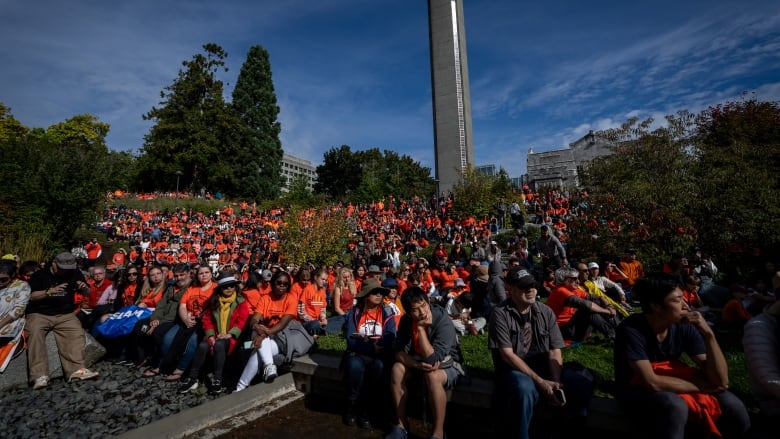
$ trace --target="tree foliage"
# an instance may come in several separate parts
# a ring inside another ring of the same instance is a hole
[[[236,130],[240,124],[237,116],[223,99],[223,82],[216,77],[219,70],[227,72],[224,59],[228,56],[219,45],[207,44],[203,46],[204,53],[195,55],[190,61],[182,62],[184,69],[180,70],[177,79],[161,93],[160,107],[154,107],[143,119],[154,121],[154,125],[146,136],[139,162],[139,187],[146,190],[159,189],[172,190],[176,184],[175,171],[183,172],[180,181],[181,186],[192,191],[205,187],[213,192],[232,193],[234,172],[230,161],[226,158],[235,155],[238,136]]]
[[[648,261],[662,261],[675,251],[687,252],[695,243],[706,252],[727,258],[735,256],[734,250],[746,252],[750,249],[767,249],[777,245],[779,238],[770,232],[780,226],[780,211],[775,202],[780,194],[776,172],[780,155],[777,151],[780,115],[777,104],[745,100],[707,109],[698,115],[683,111],[667,117],[665,126],[653,129],[653,120],[630,119],[619,128],[599,133],[614,143],[614,154],[594,160],[582,174],[587,196],[572,200],[582,206],[581,214],[569,225],[571,246],[596,254],[609,255],[620,254],[626,245],[640,248]]]
[[[0,104],[0,152],[4,159],[0,164],[0,173],[6,181],[13,182],[0,195],[0,207],[4,213],[0,219],[0,231],[6,251],[17,252],[26,247],[24,243],[35,242],[42,254],[31,254],[32,249],[28,250],[26,256],[44,260],[43,256],[67,246],[78,228],[84,224],[92,224],[110,179],[107,164],[108,150],[104,141],[110,127],[91,115],[79,115],[45,129],[28,129],[16,121],[10,113],[10,109]]]
[[[232,106],[242,124],[238,128],[238,147],[236,153],[232,158],[236,186],[234,195],[246,198],[275,199],[279,194],[282,183],[281,164],[283,153],[280,138],[281,126],[277,119],[280,110],[278,106],[273,84],[269,56],[268,52],[260,46],[252,46],[240,71],[232,96]]]
[[[506,171],[501,168],[497,175],[493,176],[480,172],[470,166],[461,173],[458,181],[453,187],[454,200],[452,210],[452,214],[462,218],[473,216],[477,218],[490,217],[497,214],[497,207],[501,198],[505,199],[507,206],[517,200],[523,210],[522,202],[518,194],[514,191]]]
[[[379,199],[391,194],[398,198],[408,199],[416,195],[435,192],[434,180],[430,176],[430,169],[421,165],[408,156],[387,150],[381,152],[376,148],[353,152],[347,144],[337,148],[332,148],[324,154],[323,164],[317,167],[318,180],[314,187],[315,192],[324,194],[333,199],[340,199],[348,196],[358,202],[368,202]]]
[[[351,234],[351,229],[348,224],[343,213],[325,208],[325,205],[306,209],[293,209],[288,212],[288,222],[281,231],[282,238],[280,247],[286,261],[299,265],[308,262],[318,265],[335,263],[343,252]]]

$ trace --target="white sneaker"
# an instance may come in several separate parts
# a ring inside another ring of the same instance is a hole
[[[278,376],[276,367],[274,364],[270,364],[264,367],[263,378],[264,382],[269,383],[273,382],[273,380]]]
[[[91,371],[85,368],[82,368],[72,373],[68,381],[70,382],[77,379],[80,380],[85,380],[93,378],[100,374],[97,372]]]
[[[43,389],[49,385],[49,377],[45,375],[35,378],[33,388],[35,390]]]

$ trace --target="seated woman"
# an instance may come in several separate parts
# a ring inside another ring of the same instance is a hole
[[[238,382],[235,391],[240,391],[248,387],[257,375],[261,366],[263,373],[262,378],[264,382],[271,382],[278,376],[274,356],[284,352],[280,349],[279,336],[292,322],[296,322],[297,308],[297,298],[290,294],[291,277],[286,271],[278,271],[273,274],[271,281],[272,289],[270,294],[261,297],[255,312],[250,318],[249,324],[252,329],[251,347],[253,351],[249,357]],[[302,331],[308,336],[302,326],[298,324]]]
[[[25,312],[29,299],[31,291],[28,283],[16,278],[17,270],[16,260],[0,260],[0,372],[4,371],[7,365],[17,352],[21,352],[20,348],[23,344],[21,339],[25,323]]]
[[[358,425],[363,428],[371,428],[369,408],[373,408],[378,411],[374,415],[381,413],[382,406],[377,406],[377,401],[384,402],[386,398],[382,391],[387,391],[389,377],[387,373],[393,361],[392,343],[395,337],[397,319],[393,318],[392,309],[383,306],[383,296],[389,294],[390,290],[381,286],[377,278],[369,278],[364,282],[361,290],[357,297],[357,303],[346,316],[345,337],[347,341],[347,348],[343,361],[344,376],[347,389],[348,406],[343,420],[346,425],[353,426]]]
[[[342,332],[345,321],[345,316],[353,306],[357,291],[357,285],[353,275],[352,269],[348,267],[344,267],[339,270],[333,289],[332,299],[333,313],[329,319],[326,331],[329,334],[337,334]]]
[[[213,361],[213,372],[208,375],[207,384],[211,393],[216,394],[221,393],[223,389],[222,380],[226,358],[232,353],[246,323],[248,319],[248,305],[239,291],[240,282],[234,276],[227,276],[218,280],[217,285],[211,298],[206,302],[202,320],[204,338],[199,344],[191,365],[188,378],[183,381],[179,388],[180,393],[185,393],[198,388],[198,381],[200,373],[208,355],[211,354]]]

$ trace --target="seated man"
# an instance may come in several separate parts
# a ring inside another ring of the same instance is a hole
[[[570,340],[574,342],[583,342],[590,334],[592,329],[596,329],[609,339],[614,339],[614,319],[616,312],[615,308],[608,307],[602,298],[589,294],[579,285],[580,271],[576,269],[563,267],[555,271],[555,277],[556,285],[547,301],[547,305],[554,311],[558,325],[565,340]],[[583,268],[586,273],[587,268]]]
[[[77,379],[83,380],[93,378],[99,374],[85,368],[84,362],[85,332],[75,313],[77,306],[75,298],[76,293],[89,295],[89,287],[82,273],[78,270],[75,257],[70,252],[64,252],[57,255],[49,267],[37,271],[30,278],[29,282],[31,291],[30,298],[26,311],[27,315],[26,329],[29,335],[28,346],[28,357],[29,377],[34,382],[33,389],[41,389],[47,387],[49,383],[48,359],[46,344],[46,337],[49,332],[54,332],[64,376],[70,381]]]
[[[553,312],[548,306],[537,301],[536,279],[521,266],[511,268],[505,280],[508,299],[495,307],[490,319],[488,346],[492,353],[496,376],[496,389],[502,390],[504,412],[498,414],[505,424],[505,437],[528,438],[531,420],[535,406],[542,401],[554,407],[565,407],[568,418],[565,425],[572,428],[583,427],[587,413],[587,407],[593,392],[592,383],[582,375],[563,368],[561,349],[564,343]]]
[[[614,363],[617,399],[622,409],[633,418],[639,431],[648,432],[651,437],[684,438],[688,432],[697,437],[703,435],[721,437],[744,437],[750,426],[750,418],[743,402],[728,390],[728,366],[713,331],[699,312],[689,310],[676,276],[663,273],[653,273],[636,281],[633,292],[641,303],[642,314],[632,314],[618,326],[614,349]],[[684,353],[695,363],[695,368],[680,360]]]
[[[433,416],[433,429],[431,438],[444,438],[444,425],[447,401],[446,390],[454,387],[462,370],[461,364],[462,358],[457,336],[452,322],[440,306],[430,304],[428,296],[420,287],[409,287],[402,296],[402,305],[406,312],[401,318],[393,347],[395,354],[395,362],[391,371],[391,391],[396,417],[396,421],[386,438],[397,439],[404,439],[408,437],[409,421],[406,414],[407,382],[415,376],[424,379],[428,399]]]
[[[771,305],[762,313],[748,321],[744,328],[744,333],[742,341],[754,398],[758,404],[762,415],[775,418],[780,417],[780,325],[778,321],[780,317],[780,300]]]

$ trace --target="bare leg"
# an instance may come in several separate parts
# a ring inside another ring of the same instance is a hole
[[[433,429],[432,436],[439,438],[444,438],[444,425],[446,412],[447,398],[445,387],[447,380],[447,376],[444,370],[438,369],[427,373],[426,372],[425,377],[429,395],[430,406],[433,416]]]
[[[392,397],[396,414],[396,423],[408,431],[409,426],[406,411],[407,392],[406,383],[409,376],[409,372],[401,362],[396,362],[392,367],[390,380]]]

